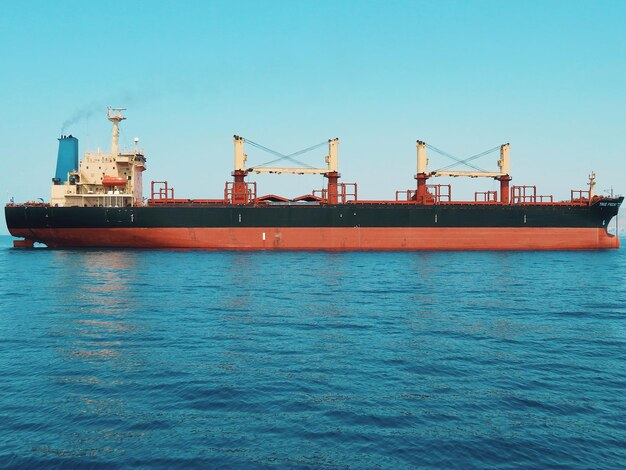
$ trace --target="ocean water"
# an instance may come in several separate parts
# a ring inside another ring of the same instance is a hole
[[[616,468],[626,466],[626,249],[602,252],[344,253],[310,252],[260,253],[173,251],[11,249],[11,237],[1,237],[0,252],[0,467],[76,467],[339,468],[442,468],[509,467]]]

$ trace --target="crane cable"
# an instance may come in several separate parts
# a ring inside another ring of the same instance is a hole
[[[493,148],[467,158],[463,159],[458,158],[429,144],[426,144],[427,148],[432,150],[455,161],[455,163],[446,166],[435,170],[436,172],[446,170],[454,167],[460,164],[462,164],[481,172],[486,172],[481,168],[476,166],[469,163],[469,162],[491,153],[500,148],[500,145]]]
[[[293,158],[294,156],[298,156],[318,148],[328,143],[326,141],[322,142],[304,149],[297,151],[287,155],[281,153],[257,143],[249,140],[245,139],[245,142],[250,145],[266,152],[279,157],[279,158],[254,166],[258,168],[268,166],[283,160],[288,160],[291,162],[306,168],[315,168],[310,165]]]

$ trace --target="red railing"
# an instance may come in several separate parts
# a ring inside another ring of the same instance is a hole
[[[475,192],[474,202],[497,202],[498,200],[498,192],[496,191],[486,191],[484,192]]]
[[[451,185],[437,184],[433,185],[426,185],[427,193],[425,197],[425,203],[432,204],[436,204],[444,202],[451,202]],[[395,198],[395,202],[406,201],[415,201],[417,196],[417,191],[409,189],[407,190],[400,190],[396,191]]]
[[[416,192],[416,190],[412,190],[408,189],[410,190],[400,190],[396,191],[395,200],[396,202],[401,201],[409,201],[414,200]],[[406,196],[403,198],[399,197],[402,195]]]
[[[358,198],[357,191],[357,183],[340,183],[339,188],[339,199],[340,203],[352,202],[356,202]],[[349,200],[350,196],[353,199]],[[352,188],[351,190],[347,188]]]
[[[437,184],[432,185],[425,185],[428,192],[433,198],[433,202],[436,204],[443,202],[451,202],[451,185]]]
[[[322,189],[318,190],[313,190],[312,193],[313,196],[321,198],[323,200],[327,200],[327,189]]]
[[[151,181],[151,199],[174,199],[174,188],[168,186],[168,181]]]
[[[588,190],[571,190],[571,201],[575,203],[588,203],[590,198],[590,191]]]
[[[554,199],[552,195],[536,195],[536,186],[511,186],[511,204],[520,204],[529,203],[533,204],[540,203],[553,203]]]
[[[530,203],[534,203],[536,200],[536,186],[511,186],[511,204]]]
[[[340,183],[337,185],[338,193],[338,203],[343,204],[349,202],[356,202],[358,199],[357,183]],[[318,190],[313,190],[312,195],[320,198],[325,201],[329,200],[328,199],[328,190],[325,188]],[[352,189],[348,189],[350,186]]]

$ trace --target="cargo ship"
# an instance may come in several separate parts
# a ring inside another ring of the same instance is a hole
[[[499,145],[498,171],[485,171],[469,163],[481,154],[463,160],[451,157],[472,171],[455,171],[445,168],[434,171],[428,169],[427,149],[436,149],[422,141],[417,141],[417,172],[415,188],[396,192],[395,198],[388,200],[359,200],[356,183],[341,183],[338,168],[338,138],[323,142],[328,151],[321,169],[305,165],[294,167],[260,165],[247,167],[246,144],[260,145],[234,135],[234,170],[219,199],[179,199],[167,181],[151,181],[149,198],[144,200],[142,178],[147,160],[136,139],[134,149],[119,149],[119,125],[124,119],[124,108],[108,108],[107,117],[112,124],[111,153],[87,152],[79,162],[77,138],[61,135],[50,202],[8,203],[5,208],[6,222],[16,247],[28,248],[38,243],[51,247],[172,248],[228,250],[586,250],[619,248],[619,238],[607,230],[609,223],[617,214],[624,197],[595,195],[595,175],[591,173],[586,190],[572,190],[570,200],[555,201],[553,197],[538,195],[536,186],[511,186],[509,144]],[[319,174],[325,177],[325,188],[293,198],[271,195],[257,196],[257,184],[248,178],[259,173],[290,174]],[[430,184],[433,178],[444,177],[493,178],[499,182],[499,191],[475,192],[473,201],[452,200],[450,184]],[[288,155],[273,152],[282,160],[294,162],[298,152]]]

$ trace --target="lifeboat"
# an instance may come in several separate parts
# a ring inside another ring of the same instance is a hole
[[[102,184],[109,187],[124,186],[127,184],[127,180],[123,177],[119,177],[105,176],[102,181]]]

